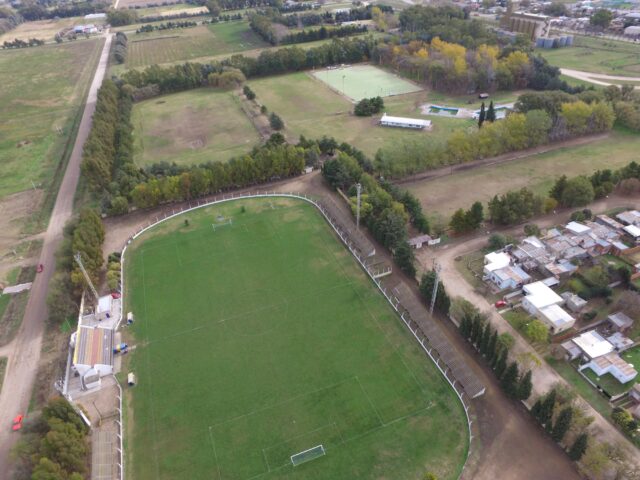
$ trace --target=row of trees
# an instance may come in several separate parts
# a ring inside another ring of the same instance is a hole
[[[175,22],[169,21],[169,22],[158,24],[160,25],[144,25],[136,30],[136,34],[152,32],[158,30],[166,30],[188,28],[194,27],[198,26],[198,22],[192,21],[187,21]]]
[[[97,1],[83,1],[75,3],[65,3],[61,2],[53,8],[47,8],[46,2],[22,2],[18,8],[18,13],[27,21],[31,21],[47,19],[75,17],[100,12],[104,12],[108,7],[108,3]]]
[[[330,28],[322,27],[318,29],[310,29],[286,35],[280,39],[279,44],[292,44],[310,42],[319,40],[323,40],[331,38],[340,38],[367,33],[368,29],[366,25],[349,25],[345,26]]]
[[[26,41],[17,38],[12,41],[4,41],[2,47],[4,49],[27,48],[29,47],[40,46],[44,44],[44,40],[33,38],[29,39]]]
[[[40,414],[33,419],[26,420],[23,429],[23,436],[18,442],[14,449],[16,464],[13,478],[17,480],[83,480],[87,474],[88,455],[90,450],[87,435],[89,430],[80,417],[63,397],[51,398]]]
[[[342,63],[355,63],[360,62],[367,58],[374,43],[373,39],[360,37],[352,39],[335,39],[331,42],[306,50],[296,47],[288,47],[275,50],[265,50],[257,58],[235,55],[223,61],[204,64],[196,63],[188,63],[163,67],[153,65],[143,70],[128,70],[121,77],[123,81],[138,89],[156,85],[159,93],[168,93],[201,87],[207,84],[207,77],[212,73],[221,73],[225,68],[235,68],[243,72],[246,78],[286,73],[324,66]]]
[[[113,44],[113,55],[114,59],[117,63],[121,64],[125,63],[127,57],[128,47],[128,38],[124,32],[117,32],[114,39]]]
[[[365,98],[359,101],[354,108],[354,112],[356,116],[370,116],[377,113],[381,112],[384,108],[384,103],[383,99],[379,96],[375,97]]]

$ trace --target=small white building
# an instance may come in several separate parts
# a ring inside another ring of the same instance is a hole
[[[635,244],[640,244],[640,227],[639,227],[635,225],[628,225],[623,228],[623,229],[627,236],[631,238]]]
[[[405,128],[418,129],[424,129],[431,130],[431,121],[427,120],[401,117],[390,116],[384,113],[380,120],[380,125],[385,126]]]
[[[616,217],[622,224],[629,225],[640,225],[640,212],[636,210],[630,210],[628,211],[622,212],[616,215]]]
[[[595,372],[600,377],[608,373],[614,376],[620,383],[624,384],[630,382],[637,376],[637,372],[632,365],[626,362],[616,353],[610,353],[594,359],[582,368],[589,368]]]
[[[573,234],[578,235],[585,235],[591,232],[591,228],[581,223],[574,221],[572,221],[565,226],[566,230],[567,230]]]
[[[591,360],[608,354],[614,351],[613,345],[609,342],[596,331],[592,330],[583,333],[580,335],[572,339],[573,343],[578,346],[587,360]]]
[[[563,303],[563,299],[543,282],[539,281],[524,286],[523,288],[525,295],[522,301],[523,308],[532,315],[538,316],[540,310],[553,305],[559,305]]]
[[[575,323],[575,318],[571,316],[568,312],[558,305],[554,304],[539,310],[538,314],[538,318],[549,327],[551,334],[557,334],[571,328]]]
[[[505,252],[492,252],[484,256],[484,267],[483,272],[486,278],[494,271],[505,267],[511,264],[511,258],[509,254]]]
[[[528,274],[518,266],[506,265],[508,266],[491,271],[488,276],[489,281],[495,284],[499,290],[515,289],[521,287],[532,280],[529,274]]]

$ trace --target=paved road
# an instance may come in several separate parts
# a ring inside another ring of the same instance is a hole
[[[640,77],[619,76],[595,73],[562,68],[560,70],[562,74],[581,80],[595,84],[604,86],[615,85],[619,85],[621,81],[627,81],[640,82]],[[640,90],[640,86],[635,86],[635,89]]]
[[[453,245],[449,247],[435,250],[424,250],[419,253],[418,258],[423,265],[432,265],[433,257],[436,257],[441,267],[441,278],[448,291],[454,295],[463,297],[470,301],[481,310],[487,312],[492,325],[497,329],[499,333],[507,332],[511,334],[516,341],[512,350],[515,355],[530,353],[540,358],[534,349],[496,310],[483,295],[477,292],[456,269],[456,257],[481,249],[487,244],[488,235],[481,235]],[[631,454],[629,458],[634,458],[636,467],[640,468],[640,459],[634,446],[614,427],[599,413],[589,405],[586,401],[582,400],[588,415],[594,417],[594,421],[591,427],[596,434],[597,439],[613,444],[617,443],[626,446]],[[564,384],[568,383],[553,368],[543,361],[541,365],[533,368],[533,393],[530,401],[545,393],[558,383]],[[616,208],[632,206],[640,207],[640,203],[637,197],[633,199],[617,197],[613,197],[593,203],[590,207],[594,212],[601,212]],[[553,226],[568,220],[569,212],[557,215],[549,215],[539,219],[534,223],[543,228]],[[522,233],[522,226],[505,231],[501,233]]]
[[[83,146],[90,131],[98,91],[105,74],[111,41],[111,36],[108,31],[102,53],[90,89],[74,146],[56,200],[45,236],[39,262],[46,266],[44,272],[38,275],[33,284],[20,330],[12,344],[14,350],[8,353],[8,366],[0,397],[0,473],[9,471],[8,456],[11,448],[18,436],[12,433],[9,427],[12,417],[18,413],[27,411],[39,362],[45,321],[47,317],[46,299],[49,282],[54,273],[55,253],[63,236],[63,226],[71,218],[73,210],[73,201],[80,173],[80,166]]]

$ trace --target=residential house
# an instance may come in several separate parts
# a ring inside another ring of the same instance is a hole
[[[598,357],[581,367],[581,370],[585,368],[589,368],[595,372],[600,377],[608,373],[615,377],[620,383],[624,384],[630,382],[637,376],[637,372],[633,366],[626,362],[616,353],[611,353]]]
[[[524,286],[523,288],[525,295],[522,301],[522,306],[527,312],[541,320],[549,327],[552,334],[556,334],[572,327],[576,320],[568,313],[560,307],[564,300],[543,282],[539,281]]]
[[[492,252],[484,256],[484,263],[485,263],[483,271],[485,278],[489,276],[491,272],[505,267],[511,264],[511,258],[509,254],[505,252]]]
[[[620,332],[616,332],[612,335],[607,337],[607,341],[609,341],[614,347],[615,351],[620,353],[634,346],[634,341],[629,338],[625,336]]]
[[[568,291],[561,294],[561,296],[565,301],[565,306],[571,311],[575,313],[579,312],[586,306],[588,302],[577,295]]]
[[[531,281],[531,276],[518,266],[506,265],[508,266],[491,271],[488,276],[489,281],[495,284],[499,290],[510,290],[522,287],[522,286]]]
[[[639,245],[640,245],[640,227],[634,224],[632,225],[628,225],[623,228],[623,229],[626,234],[627,238],[629,238],[634,244]]]
[[[597,215],[595,218],[595,222],[608,227],[612,230],[620,233],[624,225],[606,215]]]
[[[617,312],[606,317],[610,323],[612,328],[615,332],[619,332],[623,333],[629,330],[633,325],[634,321],[623,312]]]
[[[627,225],[633,225],[640,226],[640,212],[636,210],[631,210],[629,211],[625,211],[615,216],[622,224]]]
[[[614,346],[603,337],[595,330],[590,330],[570,340],[581,349],[583,358],[587,361],[590,361],[594,359],[610,353],[614,351]]]

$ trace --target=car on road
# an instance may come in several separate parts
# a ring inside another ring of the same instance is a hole
[[[44,268],[43,264],[38,264],[37,269],[36,268],[37,273],[41,273],[42,272]]]
[[[499,301],[495,302],[495,307],[497,308],[501,308],[506,306],[507,304],[507,302],[503,300],[497,300]]]
[[[18,414],[13,418],[12,425],[12,429],[13,431],[17,431],[21,429],[24,416],[23,414]]]

